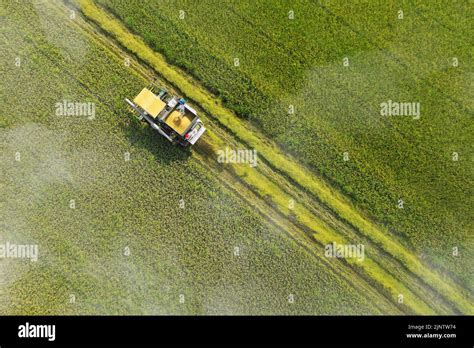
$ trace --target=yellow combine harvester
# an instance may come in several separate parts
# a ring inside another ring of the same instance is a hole
[[[184,99],[169,95],[166,90],[161,89],[157,95],[145,87],[133,100],[133,102],[128,99],[124,99],[135,111],[139,113],[139,119],[147,121],[150,126],[171,142],[185,146],[194,145],[205,131],[205,127],[199,118],[195,110],[188,105]]]

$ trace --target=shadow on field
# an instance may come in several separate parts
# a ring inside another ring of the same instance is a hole
[[[129,120],[120,125],[124,134],[129,140],[132,147],[145,149],[152,153],[158,162],[165,164],[168,164],[174,162],[186,162],[191,155],[190,147],[185,148],[178,145],[174,145],[146,124],[137,120]]]

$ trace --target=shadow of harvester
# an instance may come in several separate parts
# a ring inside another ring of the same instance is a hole
[[[191,155],[191,151],[189,147],[185,148],[179,145],[170,142],[144,122],[140,121],[131,113],[125,111],[121,117],[120,126],[123,132],[130,142],[131,146],[145,149],[150,152],[159,163],[166,164],[177,162],[185,162]]]

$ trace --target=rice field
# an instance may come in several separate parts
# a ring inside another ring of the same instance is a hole
[[[438,131],[448,122],[440,113],[425,121],[425,112],[445,107],[451,114],[458,148],[468,153],[469,101],[459,104],[469,66],[462,66],[454,77],[447,71],[425,78],[429,88],[401,75],[409,68],[421,74],[443,69],[440,60],[424,66],[420,55],[406,55],[407,63],[397,57],[405,52],[384,46],[394,33],[374,20],[375,37],[355,19],[345,23],[343,13],[354,10],[334,3],[291,2],[292,10],[283,2],[223,2],[206,1],[195,7],[192,2],[132,2],[82,0],[75,2],[5,2],[0,9],[5,22],[0,33],[5,46],[1,56],[5,104],[0,106],[1,164],[5,179],[1,186],[6,204],[1,206],[2,222],[0,240],[39,244],[39,263],[0,259],[0,314],[453,314],[473,312],[469,244],[469,162],[451,160],[456,169],[428,158],[448,144],[449,135]],[[152,82],[182,94],[194,104],[209,130],[197,146],[190,152],[172,146],[132,118],[123,101]],[[428,134],[400,120],[379,120],[372,110],[388,97],[395,99],[418,95],[423,104],[421,121],[429,124],[440,143],[427,148]],[[217,152],[229,146],[254,148],[260,154],[258,167],[216,163]],[[364,262],[324,257],[324,246],[330,243],[364,243],[368,252]],[[57,103],[70,100],[94,103],[94,117],[58,116]],[[443,171],[433,177],[417,176],[418,183],[393,175],[396,168],[434,173],[439,167]],[[439,15],[439,9],[415,5],[419,18]],[[342,51],[350,51],[350,67],[336,66],[334,62]],[[396,79],[398,87],[380,80],[384,73]],[[397,208],[399,196],[392,193],[404,192],[405,209]],[[471,54],[460,39],[458,57]],[[461,257],[452,257],[451,241],[461,249]],[[442,204],[432,198],[454,189]],[[329,32],[315,37],[310,31],[320,26]],[[277,18],[288,16],[290,10],[296,15],[290,24]],[[378,136],[387,138],[386,148],[376,146]],[[350,161],[342,161],[342,149],[349,150]],[[437,30],[453,24],[448,17]],[[384,4],[369,10],[382,14]],[[435,48],[445,54],[450,44]],[[222,30],[208,34],[216,23]],[[303,20],[299,14],[314,13]],[[309,134],[317,134],[310,144]],[[363,108],[375,100],[378,104]]]
[[[283,150],[290,153],[348,196],[360,210],[384,226],[406,246],[472,291],[472,272],[473,254],[469,237],[472,233],[472,96],[472,27],[467,23],[473,11],[466,3],[442,1],[431,4],[413,1],[371,2],[367,4],[347,4],[339,1],[203,1],[199,7],[188,1],[146,2],[139,6],[134,1],[97,0],[98,4],[114,14],[132,31],[141,36],[148,45],[191,74],[223,101],[224,105],[277,141]],[[421,117],[380,117],[380,104],[390,100],[420,103]],[[462,244],[464,259],[452,257],[452,249]]]
[[[2,74],[5,93],[1,108],[2,122],[2,196],[7,204],[2,205],[1,241],[39,244],[39,262],[0,259],[0,314],[288,314],[381,313],[380,305],[373,305],[367,297],[347,285],[347,281],[305,250],[270,221],[228,189],[196,159],[179,149],[171,146],[145,128],[133,122],[123,102],[123,97],[132,95],[150,81],[123,64],[125,56],[119,57],[71,20],[68,8],[58,4],[19,4],[13,1],[4,3],[2,11],[9,14],[1,35],[7,44],[2,53]],[[55,114],[55,104],[64,100],[78,100],[96,103],[95,119],[62,117]],[[400,311],[394,306],[386,303],[384,311]],[[16,57],[21,57],[20,67],[15,66]],[[294,296],[294,304],[287,301],[290,295]]]

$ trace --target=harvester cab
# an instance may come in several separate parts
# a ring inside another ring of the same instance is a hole
[[[171,142],[179,144],[184,147],[195,144],[198,139],[202,136],[206,129],[197,114],[195,110],[186,103],[185,99],[171,95],[164,89],[160,89],[157,95],[147,88],[143,88],[141,92],[132,101],[125,99],[128,104],[134,111],[138,113],[138,119],[145,121],[155,130]]]

